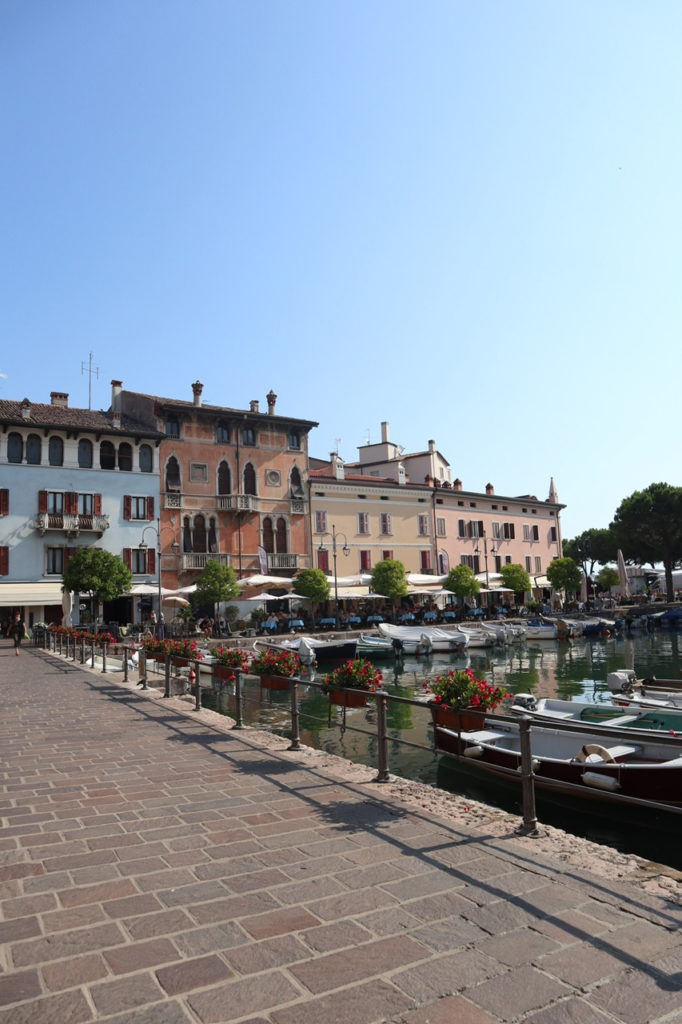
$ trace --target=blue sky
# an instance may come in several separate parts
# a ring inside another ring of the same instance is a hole
[[[279,412],[319,421],[310,450],[322,458],[337,446],[347,460],[388,421],[392,439],[414,452],[434,438],[467,489],[546,497],[551,475],[564,503],[563,536],[608,523],[622,498],[656,480],[681,484],[678,423],[682,148],[680,144],[682,4],[671,1],[367,0],[276,2],[213,0],[5,0],[0,6],[2,251],[0,275],[0,397],[49,401],[50,390],[68,391],[71,405],[88,406],[88,352],[100,374],[92,383],[92,407],[108,407],[112,377],[133,389],[191,399],[191,381],[203,380],[205,402],[241,407],[275,389]]]

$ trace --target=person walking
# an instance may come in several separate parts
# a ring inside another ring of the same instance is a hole
[[[11,636],[14,640],[15,655],[19,657],[19,650],[26,631],[24,622],[21,616],[20,612],[16,612],[13,620],[8,631],[8,636]]]

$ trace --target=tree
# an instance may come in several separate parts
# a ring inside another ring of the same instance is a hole
[[[82,547],[78,549],[74,555],[67,560],[63,576],[63,590],[77,593],[86,593],[90,595],[92,619],[96,618],[95,611],[100,602],[114,600],[130,590],[132,583],[132,574],[120,557],[102,549]]]
[[[295,593],[311,601],[311,610],[313,621],[315,620],[316,608],[319,603],[329,599],[330,587],[328,578],[321,569],[302,569],[295,578]]]
[[[637,491],[622,501],[616,512],[611,526],[626,558],[634,559],[641,563],[662,563],[665,571],[667,601],[673,601],[674,593],[672,572],[676,562],[682,557],[682,488],[663,483],[655,483],[641,491]]]
[[[577,564],[581,566],[586,576],[591,576],[594,570],[595,562],[604,565],[615,560],[617,556],[618,545],[613,529],[611,527],[600,529],[593,528],[585,531],[574,538],[563,542],[563,556],[572,558]]]
[[[390,558],[379,561],[372,571],[371,582],[372,591],[391,599],[395,609],[399,600],[408,594],[408,588],[405,568],[402,562]]]
[[[580,591],[583,579],[583,573],[572,558],[564,557],[552,560],[546,570],[547,577],[553,589],[559,591],[576,593]]]
[[[468,597],[477,595],[480,591],[480,583],[477,579],[473,569],[465,565],[459,565],[452,568],[448,574],[443,584],[443,588],[455,594],[462,602]]]
[[[606,565],[600,572],[597,578],[599,587],[603,591],[607,590],[610,592],[620,581],[620,577],[618,571],[612,567]]]
[[[513,590],[518,599],[522,598],[523,594],[531,590],[531,582],[529,574],[520,564],[514,563],[511,563],[501,566],[500,573],[504,587]]]
[[[235,599],[240,593],[235,571],[232,567],[223,565],[217,560],[211,559],[206,562],[205,568],[197,580],[197,588],[194,596],[198,605],[211,604],[216,618],[216,606],[220,603]]]

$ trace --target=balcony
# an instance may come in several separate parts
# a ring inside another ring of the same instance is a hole
[[[194,570],[201,571],[205,568],[208,561],[216,561],[222,566],[231,566],[231,555],[226,553],[196,553],[184,553],[181,557],[181,566],[182,570]]]
[[[267,553],[267,564],[269,570],[296,570],[300,567],[299,563],[301,556],[290,553]]]
[[[302,499],[291,499],[290,504],[290,508],[291,514],[305,514],[306,508],[305,501]]]
[[[260,508],[260,504],[257,496],[245,494],[234,494],[232,495],[221,495],[217,496],[217,506],[220,510],[240,512],[258,512]]]
[[[98,534],[100,537],[110,526],[108,515],[86,515],[39,513],[35,520],[35,527],[42,536],[47,531],[55,531],[62,532],[70,536],[77,536],[81,532]]]

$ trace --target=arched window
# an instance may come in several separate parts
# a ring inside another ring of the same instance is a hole
[[[32,465],[40,465],[42,456],[42,448],[40,436],[36,434],[29,434],[26,444],[26,463]]]
[[[132,447],[130,443],[126,442],[119,443],[118,454],[118,468],[122,471],[132,471],[133,466],[132,451]]]
[[[193,552],[207,552],[207,543],[206,522],[203,515],[198,515],[194,517],[193,532]]]
[[[180,471],[177,459],[173,456],[171,456],[166,463],[166,491],[180,491],[181,489]]]
[[[149,473],[153,472],[153,452],[151,446],[147,444],[141,444],[138,453],[139,466],[140,472]]]
[[[300,471],[295,465],[290,472],[290,491],[291,497],[298,498],[303,497],[303,489]]]
[[[215,517],[210,517],[209,521],[208,540],[208,551],[211,553],[218,553],[218,548]]]
[[[93,446],[91,441],[87,439],[80,439],[78,445],[78,464],[80,468],[92,468],[93,464]]]
[[[114,470],[116,467],[116,455],[115,448],[112,442],[108,441],[103,441],[100,445],[100,468],[104,470]]]
[[[63,449],[64,451],[63,440],[57,436],[51,436],[49,440],[48,449],[49,464],[52,466],[63,466]]]
[[[229,466],[226,461],[223,460],[219,465],[218,470],[218,495],[229,495],[231,492],[231,475]]]
[[[243,484],[244,488],[243,493],[247,495],[257,495],[256,484],[256,474],[253,466],[250,462],[245,465],[243,473]]]
[[[276,549],[278,553],[283,553],[287,552],[287,534],[286,521],[282,516],[277,519],[276,534]]]
[[[272,519],[268,516],[262,520],[262,542],[264,550],[268,553],[274,553],[274,535]]]
[[[184,552],[192,552],[192,534],[189,517],[183,517],[183,543],[182,547]]]
[[[19,433],[13,432],[8,435],[7,459],[9,463],[15,463],[20,464],[23,460],[23,438]]]

